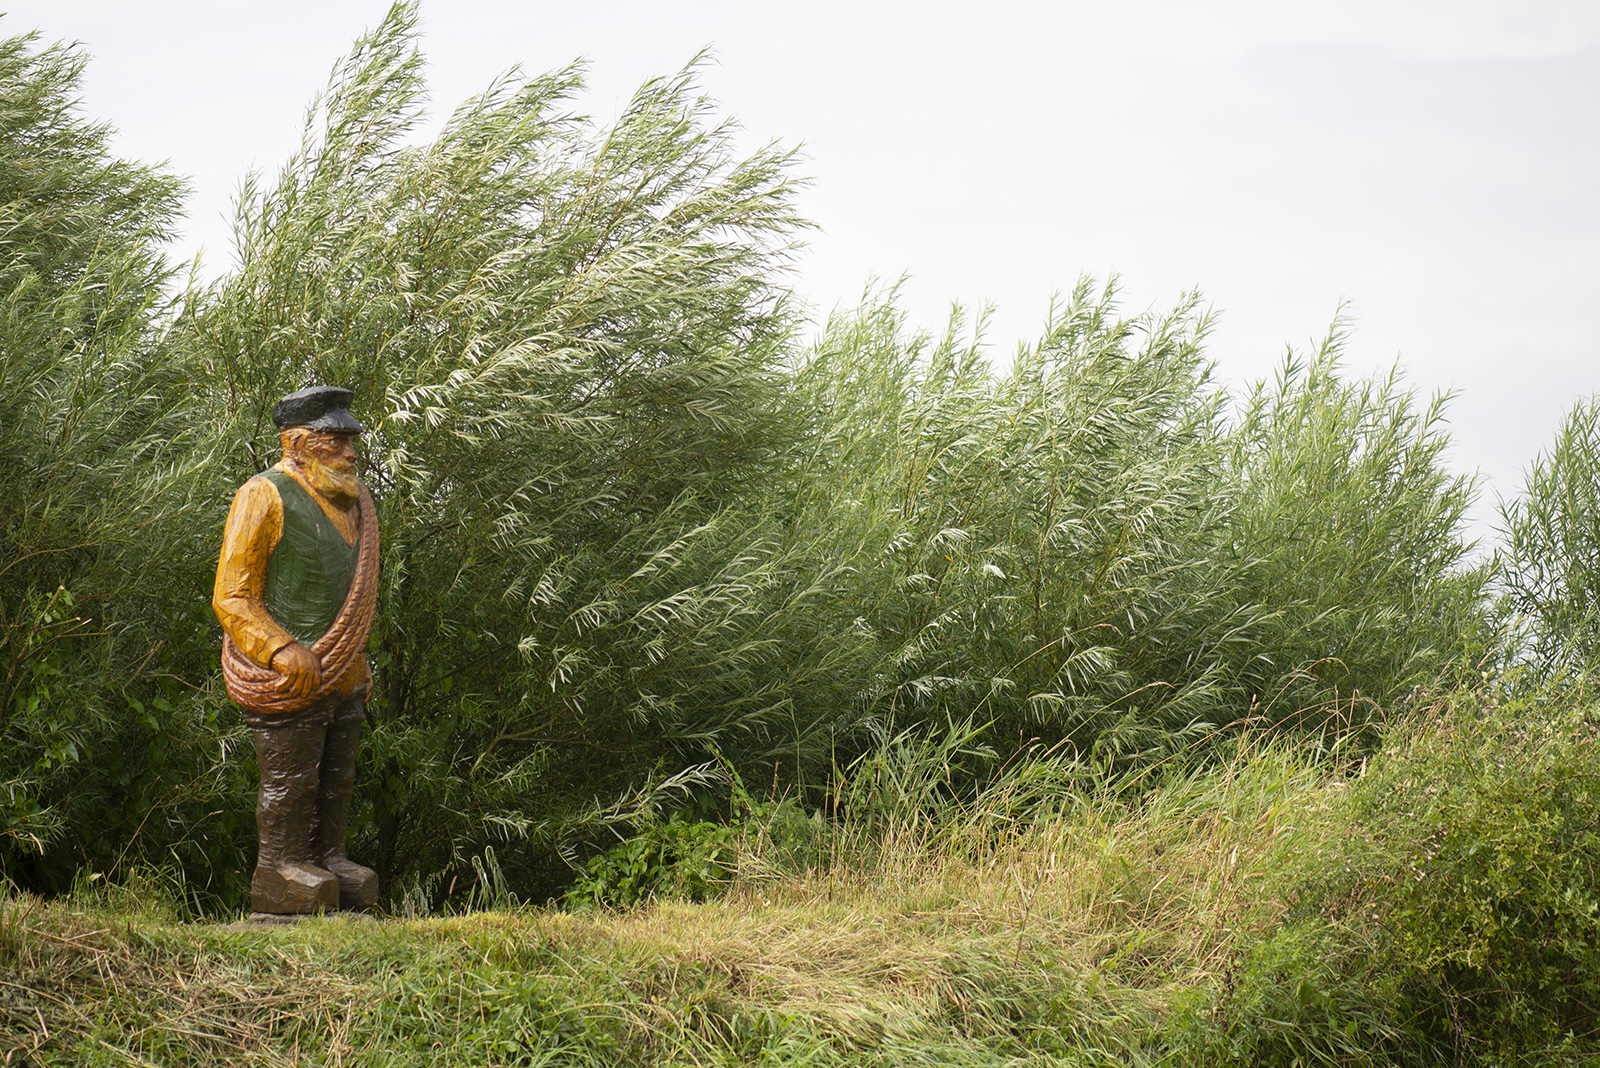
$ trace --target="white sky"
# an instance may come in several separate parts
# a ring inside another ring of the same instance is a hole
[[[1457,468],[1487,476],[1473,534],[1487,537],[1496,493],[1509,496],[1574,399],[1600,388],[1600,349],[1588,317],[1600,288],[1600,4],[1590,0],[1076,0],[967,4],[821,0],[786,6],[746,0],[563,3],[423,0],[423,33],[438,118],[513,64],[535,73],[589,59],[588,113],[609,120],[644,78],[675,71],[707,45],[716,56],[700,83],[750,140],[805,144],[803,211],[818,224],[793,285],[818,314],[855,303],[869,277],[911,276],[906,300],[915,322],[940,328],[951,301],[997,307],[988,336],[999,362],[1042,325],[1051,292],[1068,289],[1080,274],[1120,274],[1128,311],[1170,305],[1181,291],[1198,286],[1222,315],[1209,349],[1230,385],[1270,374],[1286,346],[1319,337],[1343,299],[1356,319],[1346,367],[1362,374],[1398,360],[1420,390],[1458,390],[1451,409]],[[84,90],[87,113],[115,124],[125,156],[170,165],[193,182],[189,228],[175,255],[201,254],[207,275],[229,266],[231,202],[247,169],[275,171],[297,143],[304,109],[354,37],[383,18],[384,2],[1,0],[0,31],[82,41],[93,56]]]

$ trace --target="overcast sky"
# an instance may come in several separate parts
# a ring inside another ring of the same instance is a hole
[[[818,315],[855,303],[868,279],[909,275],[907,306],[917,322],[939,328],[952,301],[997,308],[988,337],[999,362],[1042,325],[1050,295],[1083,275],[1119,274],[1128,311],[1165,306],[1196,286],[1221,314],[1209,349],[1230,385],[1269,375],[1285,349],[1321,335],[1342,300],[1356,319],[1346,367],[1361,374],[1398,362],[1421,391],[1452,390],[1453,464],[1487,479],[1473,534],[1486,536],[1496,494],[1510,495],[1575,398],[1600,389],[1600,352],[1591,318],[1600,284],[1600,4],[1592,0],[1169,0],[943,3],[818,2],[561,3],[423,0],[422,23],[437,119],[514,64],[536,73],[588,59],[587,112],[610,119],[644,78],[675,71],[708,45],[715,56],[699,82],[754,146],[770,141],[805,145],[803,211],[818,224],[793,285]],[[87,113],[115,124],[125,156],[169,165],[193,182],[188,232],[173,251],[217,275],[231,263],[229,220],[241,177],[253,167],[274,173],[297,143],[304,109],[354,37],[383,18],[383,2],[5,0],[0,30],[83,42],[92,56],[84,91]]]

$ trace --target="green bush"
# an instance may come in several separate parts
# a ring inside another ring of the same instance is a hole
[[[1221,560],[1238,572],[1235,596],[1265,609],[1246,641],[1230,645],[1226,675],[1267,722],[1305,731],[1349,732],[1418,686],[1431,686],[1455,664],[1476,661],[1491,644],[1483,600],[1490,568],[1473,562],[1461,533],[1475,491],[1474,478],[1450,472],[1444,456],[1450,444],[1445,411],[1448,394],[1424,402],[1392,372],[1365,380],[1341,376],[1339,365],[1347,331],[1341,318],[1308,359],[1290,352],[1273,383],[1259,383],[1244,401],[1238,423],[1228,436],[1235,501]]]
[[[628,837],[589,860],[563,898],[564,907],[580,911],[596,907],[626,908],[658,900],[703,901],[720,896],[740,881],[751,883],[803,873],[823,862],[821,811],[809,815],[791,799],[752,802],[735,778],[733,789],[733,820],[701,819],[684,812],[644,821]]]
[[[1084,281],[1051,316],[1042,340],[1020,352],[1011,373],[997,377],[976,337],[964,339],[959,316],[940,339],[910,332],[890,293],[833,322],[796,377],[799,397],[816,415],[793,502],[800,522],[853,570],[849,604],[880,652],[877,672],[860,690],[871,719],[856,746],[913,722],[993,721],[998,737],[1068,739],[1085,751],[1099,746],[1119,754],[1170,748],[1218,712],[1227,687],[1208,652],[1240,625],[1225,589],[1231,577],[1206,563],[1225,523],[1228,501],[1216,424],[1223,395],[1211,384],[1200,344],[1207,322],[1191,297],[1169,315],[1121,319],[1113,288]]]
[[[725,823],[686,819],[675,814],[664,821],[653,822],[590,861],[565,897],[568,908],[636,906],[658,897],[698,901],[717,895],[731,883],[736,863],[735,830]]]
[[[136,864],[185,866],[195,891],[230,895],[240,884],[240,827],[250,820],[239,769],[229,758],[239,719],[209,684],[216,656],[205,589],[215,565],[214,519],[226,506],[208,463],[212,417],[192,366],[168,342],[174,304],[161,244],[178,226],[183,183],[160,170],[115,158],[110,129],[83,116],[76,98],[86,59],[82,50],[22,36],[0,40],[0,339],[0,718],[0,873],[34,889],[66,891],[80,868],[112,873]]]
[[[1204,351],[1210,315],[1192,294],[1166,314],[1121,315],[1113,285],[1078,284],[1003,374],[958,314],[940,337],[909,328],[892,292],[872,294],[805,349],[783,271],[801,233],[791,153],[771,146],[746,155],[695,88],[695,68],[647,83],[608,126],[577,114],[581,71],[499,78],[422,143],[413,138],[425,97],[415,4],[400,4],[339,63],[282,172],[244,182],[237,270],[176,300],[158,246],[175,224],[178,182],[109,155],[106,131],[75,114],[81,54],[15,39],[0,46],[0,234],[14,251],[0,270],[0,773],[0,871],[30,889],[66,890],[76,872],[177,865],[211,906],[242,902],[253,840],[246,733],[216,683],[217,630],[205,597],[229,494],[278,455],[268,413],[277,397],[315,380],[354,385],[385,549],[368,734],[352,817],[352,848],[411,909],[423,910],[494,855],[497,890],[531,901],[559,897],[581,858],[619,826],[643,836],[593,874],[644,893],[675,884],[681,863],[718,865],[720,830],[658,817],[713,781],[712,757],[812,806],[825,794],[864,820],[971,794],[994,766],[1039,741],[1099,775],[1157,761],[1252,721],[1345,729],[1475,649],[1483,572],[1466,567],[1457,528],[1472,486],[1443,470],[1442,400],[1423,407],[1394,378],[1348,383],[1337,372],[1339,334],[1253,394],[1234,423]],[[808,864],[810,819],[797,807],[763,824],[779,866]]]
[[[1592,673],[1600,664],[1600,404],[1593,398],[1578,400],[1566,416],[1551,447],[1528,468],[1523,493],[1504,502],[1500,511],[1502,543],[1495,557],[1504,608],[1511,617],[1519,642],[1511,651],[1511,659],[1535,678],[1548,679],[1563,673]]]
[[[851,567],[846,604],[878,650],[876,673],[859,690],[866,717],[850,743],[858,746],[911,722],[939,725],[976,716],[1005,750],[1032,736],[1121,767],[1186,749],[1217,727],[1249,721],[1304,733],[1358,729],[1372,711],[1425,684],[1484,644],[1484,568],[1470,567],[1460,529],[1474,486],[1445,468],[1444,396],[1423,404],[1395,375],[1362,381],[1341,375],[1342,323],[1305,359],[1291,354],[1276,380],[1254,388],[1231,423],[1203,347],[1209,316],[1192,295],[1166,315],[1120,316],[1114,288],[1084,282],[1052,313],[1042,340],[1021,350],[1008,374],[996,375],[976,337],[964,338],[959,316],[939,339],[910,331],[889,292],[834,320],[797,373],[797,398],[815,415],[792,495],[772,507],[792,509],[817,546]]]
[[[1557,1064],[1574,1039],[1593,1046],[1600,1021],[1600,828],[1593,813],[1600,796],[1600,738],[1594,705],[1569,702],[1554,694],[1508,700],[1498,688],[1452,694],[1417,709],[1327,812],[1305,814],[1315,845],[1283,872],[1286,906],[1279,929],[1256,944],[1221,1004],[1226,1063]]]

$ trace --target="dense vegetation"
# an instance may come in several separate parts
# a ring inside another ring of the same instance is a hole
[[[1582,401],[1503,514],[1504,548],[1478,561],[1460,534],[1475,486],[1446,467],[1445,397],[1422,401],[1395,376],[1353,381],[1339,368],[1345,323],[1243,397],[1213,382],[1204,303],[1187,294],[1165,315],[1122,316],[1113,283],[1080,282],[1003,370],[959,311],[936,333],[913,327],[884,288],[807,340],[784,270],[802,233],[791,154],[775,146],[743,158],[686,72],[646,84],[609,128],[575,111],[582,71],[499,79],[424,141],[414,6],[401,5],[340,64],[282,172],[248,179],[239,203],[237,267],[214,284],[178,287],[159,250],[179,219],[181,182],[111,155],[107,132],[75,107],[82,53],[18,36],[0,47],[0,872],[16,891],[54,895],[154,880],[172,916],[224,916],[243,905],[255,846],[248,736],[219,684],[209,585],[229,495],[277,455],[271,403],[311,381],[353,385],[385,548],[371,703],[351,848],[378,868],[395,913],[562,900],[572,909],[727,894],[758,919],[827,895],[943,918],[969,971],[931,965],[913,1025],[869,976],[859,1019],[818,1013],[710,970],[687,987],[642,957],[618,974],[619,1016],[569,1034],[558,994],[538,1018],[596,1057],[664,1042],[736,1058],[792,1042],[824,1063],[948,1024],[953,1047],[1207,1058],[1223,1063],[1418,1063],[1550,1052],[1591,1030],[1600,960],[1590,934],[1600,847],[1584,818],[1595,768],[1586,679],[1597,654],[1596,407]],[[198,976],[215,958],[185,936],[145,932],[137,950],[81,941],[75,915],[17,897],[0,919],[0,959],[62,974],[59,1005],[150,960]],[[385,976],[455,965],[450,946],[353,935],[317,982],[406,1000]],[[485,965],[581,976],[596,968],[592,929],[547,917],[485,940]],[[238,982],[276,968],[220,935]],[[637,1003],[660,994],[692,1023],[663,1031]],[[293,1006],[272,1025],[230,1017],[226,1027],[305,1030]],[[1048,872],[1091,871],[1033,903]],[[393,953],[409,963],[375,979],[354,974]],[[345,1028],[404,1028],[380,1013]]]
[[[723,838],[721,899],[612,911],[514,909],[490,892],[457,916],[363,925],[331,920],[284,930],[176,922],[186,909],[171,874],[140,872],[122,886],[91,878],[54,903],[23,895],[0,902],[0,1050],[28,1063],[495,1065],[808,1064],[1286,1066],[1592,1065],[1599,947],[1591,790],[1600,762],[1592,701],[1565,710],[1492,691],[1413,702],[1376,750],[1320,758],[1284,741],[1242,747],[1220,766],[1146,766],[1137,782],[1085,783],[1075,762],[1050,757],[1015,763],[965,802],[938,795],[946,752],[902,747],[898,759],[843,784],[855,804],[877,798],[880,822],[830,821],[810,838],[769,809]]]

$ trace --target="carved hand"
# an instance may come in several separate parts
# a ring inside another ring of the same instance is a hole
[[[305,697],[314,692],[320,683],[321,668],[318,658],[305,644],[297,643],[281,648],[272,658],[272,665],[283,673],[283,681],[279,684],[282,690],[297,697]]]

